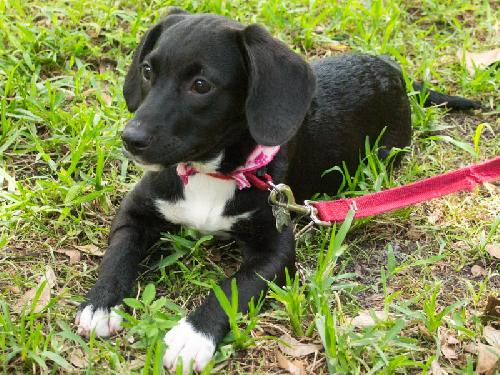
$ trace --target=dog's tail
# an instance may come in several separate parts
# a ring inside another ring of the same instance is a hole
[[[414,81],[412,83],[414,91],[422,92],[427,95],[424,104],[425,108],[432,105],[443,105],[447,108],[457,110],[480,109],[481,107],[480,103],[463,98],[459,96],[451,96],[426,88],[425,84],[422,84]],[[398,63],[394,61],[392,57],[388,55],[381,55],[380,58],[397,70],[402,74],[402,70]],[[401,77],[404,86],[405,85],[403,77],[402,75]]]
[[[427,89],[424,85],[414,81],[412,85],[414,90],[417,91],[423,92],[427,95],[424,104],[427,107],[433,105],[443,105],[447,108],[455,110],[459,110],[480,109],[481,107],[480,103],[458,96],[453,96],[444,94],[433,90]]]

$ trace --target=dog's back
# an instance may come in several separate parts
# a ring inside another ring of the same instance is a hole
[[[344,161],[352,172],[358,164],[360,153],[364,148],[365,139],[367,135],[372,143],[386,128],[379,144],[387,150],[396,147],[401,148],[409,145],[411,136],[411,124],[410,107],[401,73],[393,66],[375,56],[354,54],[317,60],[311,64],[316,78],[316,92],[303,124],[296,136],[290,143],[289,148],[290,162],[287,179],[299,200],[307,199],[315,193],[322,192],[335,193],[343,177],[338,173],[330,173],[321,177],[324,171],[336,165],[341,165]],[[304,172],[308,175],[309,183],[304,183]]]

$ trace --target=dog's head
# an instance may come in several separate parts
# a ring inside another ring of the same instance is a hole
[[[128,109],[136,114],[122,132],[125,148],[134,160],[141,164],[158,167],[166,167],[182,162],[210,160],[245,134],[249,134],[257,143],[265,145],[277,145],[285,143],[295,134],[303,120],[310,103],[315,87],[315,80],[309,65],[298,55],[257,25],[245,26],[220,16],[206,14],[192,15],[179,10],[174,10],[146,33],[136,50],[124,84],[124,95]]]

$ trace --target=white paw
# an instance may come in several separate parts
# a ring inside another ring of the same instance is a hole
[[[165,336],[164,341],[166,345],[166,350],[163,359],[163,365],[170,370],[175,371],[178,361],[182,358],[183,370],[183,374],[188,374],[191,362],[193,360],[192,368],[196,371],[202,371],[211,359],[215,351],[216,346],[213,340],[204,334],[196,331],[191,324],[182,318],[179,323],[170,330]]]
[[[75,320],[75,324],[77,327],[77,333],[86,337],[90,336],[91,332],[94,331],[97,337],[105,337],[113,335],[122,329],[121,322],[122,324],[122,317],[115,312],[104,308],[94,309],[93,305],[87,305],[84,309],[78,312]],[[118,306],[114,307],[118,309]]]

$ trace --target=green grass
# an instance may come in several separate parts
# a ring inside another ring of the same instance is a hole
[[[123,312],[128,330],[110,340],[79,338],[72,325],[77,304],[96,279],[99,257],[81,252],[81,260],[72,265],[62,252],[78,245],[94,245],[104,250],[112,216],[124,195],[142,174],[121,155],[118,133],[129,117],[120,89],[138,37],[159,18],[167,6],[176,5],[193,12],[216,12],[246,23],[259,22],[301,54],[312,59],[346,50],[394,55],[408,77],[423,80],[441,91],[463,95],[482,102],[485,108],[481,113],[446,113],[442,108],[423,108],[421,95],[410,93],[414,131],[412,146],[404,153],[402,166],[392,175],[390,163],[381,162],[372,151],[354,176],[346,176],[343,192],[326,192],[330,196],[352,196],[403,184],[500,154],[498,107],[499,71],[493,66],[470,75],[456,50],[484,51],[498,45],[495,26],[499,15],[493,3],[484,0],[366,1],[238,1],[206,0],[170,2],[0,0],[0,273],[0,373],[161,373],[162,334],[189,310],[195,307],[216,282],[235,270],[240,259],[234,247],[188,230],[167,234],[144,267],[137,284],[137,298],[125,301],[130,309]],[[298,242],[298,274],[290,275],[284,290],[272,285],[272,291],[246,317],[234,312],[237,290],[223,304],[231,318],[231,332],[219,349],[212,365],[217,373],[277,373],[279,368],[276,356],[280,336],[287,331],[301,341],[322,344],[324,351],[299,358],[308,373],[426,373],[435,359],[450,374],[472,374],[478,357],[465,351],[465,344],[482,340],[482,329],[489,322],[479,316],[489,295],[500,292],[499,261],[487,254],[486,247],[500,242],[498,231],[500,204],[498,189],[491,185],[373,218],[346,223],[338,231],[317,227],[302,234]],[[41,291],[23,312],[14,307],[26,291],[39,285],[48,264],[58,278],[41,310],[36,310]],[[372,326],[359,328],[349,324],[351,318],[368,309],[378,311]],[[458,358],[445,358],[439,339],[445,332],[460,341],[454,347]],[[480,265],[484,271],[476,277],[471,272],[472,265]],[[342,173],[341,165],[329,173]]]

